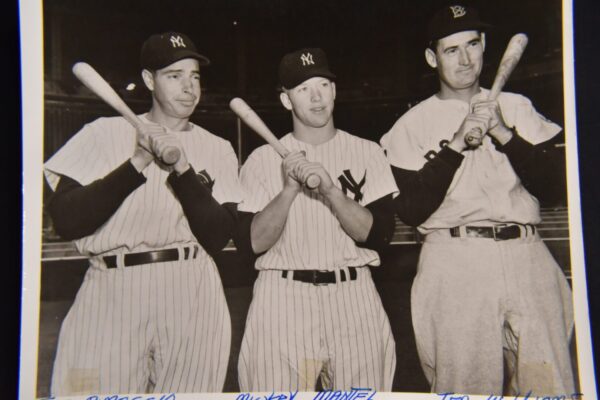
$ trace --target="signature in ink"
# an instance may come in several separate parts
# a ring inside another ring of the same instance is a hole
[[[371,392],[371,388],[351,388],[351,391],[321,391],[317,393],[313,400],[356,400],[361,399],[370,400],[375,398],[376,390]]]
[[[86,398],[86,400],[175,400],[176,398],[175,393],[171,393],[167,394],[159,394],[143,396],[139,396],[139,395],[131,397],[127,396],[121,396],[116,394],[112,395],[92,395]]]
[[[254,396],[250,393],[240,393],[236,398],[236,400],[290,400],[294,400],[298,392],[289,392],[289,396],[286,394],[273,392],[269,395],[265,396]]]
[[[519,393],[514,396],[507,396],[490,394],[487,400],[518,400],[516,399],[525,400],[581,400],[584,393],[573,393],[569,395],[565,394],[550,396],[532,396],[532,391],[528,391],[524,396]],[[441,396],[441,400],[469,400],[469,395],[458,395],[449,391],[448,393],[438,393],[438,396]]]

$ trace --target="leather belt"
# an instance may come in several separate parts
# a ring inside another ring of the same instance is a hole
[[[526,224],[528,225],[512,224],[500,224],[502,225],[490,226],[469,226],[449,228],[452,237],[475,238],[492,238],[497,241],[521,238],[534,235],[536,229],[534,225]]]
[[[288,273],[292,273],[292,279],[298,281],[320,285],[332,284],[336,283],[336,275],[335,271],[304,270],[295,270],[291,271],[285,270],[282,273],[282,278],[287,279]],[[357,267],[348,267],[349,277],[350,280],[356,280],[357,276]],[[344,270],[340,268],[339,272],[340,276],[340,282],[343,282],[347,280],[346,274]]]
[[[138,265],[162,262],[176,261],[179,260],[179,250],[175,248],[160,250],[125,254],[123,257],[123,266],[128,267]],[[190,246],[183,247],[183,260],[192,259],[196,258],[199,249],[197,245]],[[117,268],[117,255],[110,255],[108,256],[104,256],[103,259],[108,269]]]

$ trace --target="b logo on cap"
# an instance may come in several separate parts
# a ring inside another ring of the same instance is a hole
[[[171,36],[170,39],[171,42],[173,47],[186,47],[182,37],[178,35],[179,36]]]
[[[450,6],[451,12],[452,10],[453,16],[454,18],[458,18],[464,16],[466,13],[466,11],[464,7],[460,6]]]
[[[302,64],[304,66],[313,64],[311,65],[314,65],[315,64],[313,60],[313,55],[310,53],[303,53],[300,58],[301,58]]]

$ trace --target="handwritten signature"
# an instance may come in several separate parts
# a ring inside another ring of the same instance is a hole
[[[131,397],[127,396],[111,395],[103,395],[101,396],[97,395],[93,395],[86,398],[86,400],[175,400],[176,398],[175,393],[168,394],[159,395],[139,396],[135,396]]]
[[[569,395],[563,394],[564,395],[548,396],[532,396],[532,391],[528,391],[525,395],[518,394],[514,396],[489,395],[488,400],[509,400],[513,399],[532,400],[580,400],[584,393],[573,393]],[[438,393],[438,396],[441,396],[441,400],[469,400],[469,395],[458,395],[454,393]]]
[[[289,392],[289,396],[286,394],[273,392],[269,395],[265,396],[254,396],[249,393],[240,393],[236,398],[236,400],[289,400],[294,400],[298,392]]]
[[[370,400],[375,398],[376,391],[371,392],[371,388],[351,388],[351,391],[322,391],[317,393],[313,400],[352,400],[363,399]]]

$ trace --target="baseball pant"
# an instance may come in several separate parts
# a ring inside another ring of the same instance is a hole
[[[369,267],[357,268],[357,279],[340,282],[340,272],[336,271],[337,283],[322,285],[293,281],[293,271],[286,278],[282,278],[282,271],[273,270],[261,271],[255,283],[252,302],[249,311],[238,364],[240,391],[284,391],[289,390],[314,391],[319,376],[324,389],[349,390],[353,388],[369,388],[379,391],[390,391],[396,365],[395,346],[388,319],[372,280]],[[344,268],[346,278],[350,276],[348,269]]]
[[[428,235],[421,251],[417,274],[412,289],[412,318],[420,360],[432,391],[438,393],[501,394],[505,385],[511,393],[539,395],[570,395],[574,390],[573,374],[569,346],[573,325],[573,308],[571,292],[563,273],[537,234],[524,238],[502,241],[480,238],[452,238],[447,230],[439,230]],[[509,374],[506,383],[503,378],[503,356],[506,357]]]
[[[82,394],[133,393],[156,392],[217,392],[222,390],[230,351],[231,323],[219,274],[212,260],[205,256],[196,259],[157,263],[108,269],[100,257],[93,258],[74,303],[62,324],[52,378],[52,396]]]

